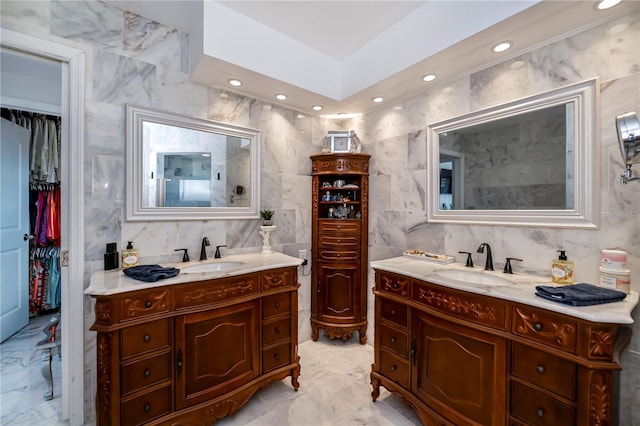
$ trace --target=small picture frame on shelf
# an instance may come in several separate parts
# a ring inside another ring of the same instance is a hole
[[[333,153],[353,153],[360,152],[360,147],[359,140],[354,131],[350,130],[346,131],[329,131],[328,133],[329,151]]]

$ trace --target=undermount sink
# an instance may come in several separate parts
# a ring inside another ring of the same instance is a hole
[[[500,286],[513,285],[514,283],[508,279],[478,271],[464,270],[439,270],[434,273],[443,278],[451,279],[468,283],[493,286]]]
[[[218,272],[229,271],[237,269],[244,264],[241,262],[222,261],[220,262],[213,262],[209,263],[197,264],[192,266],[188,266],[180,268],[182,273],[193,273],[214,272]]]

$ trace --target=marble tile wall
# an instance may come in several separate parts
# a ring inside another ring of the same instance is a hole
[[[336,123],[306,116],[266,102],[190,82],[188,72],[189,34],[98,1],[2,1],[2,27],[74,46],[87,51],[85,115],[85,287],[93,270],[101,269],[105,243],[134,241],[142,259],[179,260],[174,248],[187,247],[196,254],[202,237],[208,236],[213,245],[226,244],[231,250],[250,250],[261,246],[257,220],[128,223],[124,219],[125,185],[124,181],[125,141],[124,104],[128,102],[187,115],[262,129],[262,207],[276,210],[275,223],[279,228],[271,239],[276,249],[295,256],[300,248],[310,250],[310,155],[320,151],[328,130],[354,129],[364,144],[364,152],[372,154],[370,186],[370,261],[398,255],[406,248],[418,248],[455,254],[460,250],[473,251],[481,241],[491,243],[497,264],[506,256],[522,257],[524,270],[547,274],[556,249],[563,246],[576,263],[576,279],[595,282],[600,248],[619,247],[628,250],[634,290],[640,291],[640,193],[636,182],[623,186],[618,183],[622,168],[613,117],[627,111],[640,111],[640,12],[608,22],[450,82],[436,85],[397,105],[381,109],[355,120]],[[601,194],[601,226],[598,230],[433,224],[426,222],[426,124],[597,76],[600,80],[600,188],[591,188]],[[630,425],[640,417],[637,402],[640,398],[640,326],[635,325],[634,338],[623,356],[622,395],[619,424]],[[95,337],[88,327],[92,320],[90,302],[87,298],[85,346],[87,418],[91,418],[95,351]],[[300,269],[300,342],[310,337],[309,269]],[[373,318],[373,299],[369,297],[369,318]],[[373,341],[373,327],[369,327],[369,342]]]

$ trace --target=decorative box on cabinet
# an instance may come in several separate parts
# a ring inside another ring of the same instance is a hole
[[[616,383],[619,355],[630,340],[630,329],[619,324],[593,322],[509,301],[454,289],[382,270],[376,270],[374,363],[371,371],[372,399],[378,399],[380,386],[400,394],[426,425],[508,425],[591,426],[616,424]]]
[[[358,330],[360,343],[366,343],[367,316],[367,298],[368,206],[368,175],[370,154],[334,154],[320,154],[311,156],[312,164],[312,275],[311,279],[312,293],[311,318],[312,340],[317,341],[320,329],[324,329],[327,336],[332,339],[339,338],[345,340],[351,337],[354,331]]]
[[[96,295],[95,322],[91,329],[97,331],[97,373],[96,416],[98,425],[213,424],[220,418],[233,414],[242,407],[255,392],[273,382],[291,376],[293,388],[297,391],[300,366],[297,351],[297,271],[294,266],[231,277],[172,285],[150,290],[144,290],[107,295]]]

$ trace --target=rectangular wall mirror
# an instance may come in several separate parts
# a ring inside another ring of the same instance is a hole
[[[259,176],[260,130],[184,116],[132,105],[126,105],[127,145],[127,221],[170,220],[252,219],[259,218]]]
[[[427,213],[429,222],[505,225],[597,228],[599,189],[597,135],[597,79],[593,79],[429,125],[427,141],[428,146],[427,173],[429,196]]]

